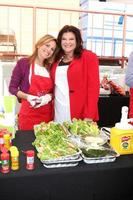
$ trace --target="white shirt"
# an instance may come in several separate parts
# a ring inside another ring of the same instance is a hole
[[[55,114],[54,121],[60,123],[64,122],[65,121],[71,121],[70,108],[69,94],[69,90],[67,76],[68,65],[63,65],[65,66],[57,66],[55,77]]]
[[[35,66],[34,71],[35,75],[39,75],[45,77],[50,77],[50,75],[46,68],[44,67],[42,67],[37,64],[35,64]],[[32,67],[30,67],[29,81],[30,84],[31,82],[31,77]]]

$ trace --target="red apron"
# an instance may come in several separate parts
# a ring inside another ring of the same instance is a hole
[[[133,88],[130,88],[130,95],[129,108],[129,118],[133,118]]]
[[[44,121],[47,122],[53,120],[52,111],[52,102],[50,102],[47,104],[38,108],[33,108],[28,101],[23,99],[22,101],[18,119],[19,129],[22,130],[33,130],[34,125],[38,124]],[[37,75],[34,74],[34,64],[32,64],[31,81],[30,87],[28,93],[29,94],[37,96],[41,96],[52,92],[53,88],[53,84],[51,78],[47,77],[44,77]]]

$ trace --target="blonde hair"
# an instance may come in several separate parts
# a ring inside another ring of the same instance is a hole
[[[57,43],[56,38],[51,35],[48,34],[44,36],[39,39],[35,45],[34,51],[33,51],[32,55],[29,56],[29,62],[30,64],[35,61],[35,60],[38,55],[38,47],[42,47],[41,46],[52,41],[55,41],[56,45]],[[44,60],[43,65],[45,67],[49,70],[51,66],[51,65],[53,62],[54,61],[57,48],[57,46],[54,52],[50,58]]]

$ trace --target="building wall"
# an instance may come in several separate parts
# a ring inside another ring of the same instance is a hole
[[[74,13],[70,11],[58,10],[57,11],[57,8],[61,8],[68,9],[79,9],[79,0],[72,0],[74,1],[68,0],[49,0],[35,0],[37,1],[29,0],[22,0],[24,1],[19,0],[19,1],[15,0],[9,1],[11,0],[0,0],[0,20],[0,33],[4,30],[7,30],[7,35],[10,31],[10,30],[14,32],[15,34],[16,39],[17,43],[17,52],[20,54],[30,54],[32,51],[34,46],[34,42],[40,38],[42,36],[47,33],[52,35],[57,36],[59,30],[66,24],[72,24],[76,26],[78,26],[79,17],[79,13]],[[16,5],[19,6],[31,6],[31,8],[21,7],[15,7]],[[34,13],[33,7],[40,7],[40,8],[36,9],[35,14],[34,16]],[[8,4],[15,5],[14,7],[8,7]],[[50,8],[48,9],[41,9],[41,7]],[[50,9],[51,8],[56,8],[55,10]],[[4,6],[1,5],[4,4]]]
[[[49,7],[64,8],[75,8],[75,9],[79,7],[79,0],[18,0],[20,1],[16,0],[0,0],[0,4],[2,3],[7,4],[22,5],[43,6]]]
[[[131,0],[105,0],[108,2],[112,2],[117,3],[115,2],[119,3],[132,4],[133,4],[133,1]]]

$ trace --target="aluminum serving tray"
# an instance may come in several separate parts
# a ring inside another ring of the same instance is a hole
[[[49,164],[43,164],[44,167],[49,168],[56,168],[69,167],[74,167],[78,165],[78,162],[74,162],[76,163],[65,163],[59,164],[61,163],[56,164],[52,164],[48,165]]]
[[[114,162],[119,155],[119,153],[118,155],[115,151],[111,151],[113,152],[113,155],[109,155],[102,157],[87,157],[82,153],[81,155],[83,159],[84,162],[88,164],[101,163]]]
[[[90,158],[86,157],[83,155],[82,154],[83,160],[84,162],[88,164],[101,163],[114,162],[116,159],[116,157],[104,157],[94,158]]]
[[[62,161],[64,160],[58,162],[54,161],[56,162],[53,162],[49,163],[51,162],[48,163],[44,161],[43,162],[43,166],[47,168],[53,168],[68,167],[73,167],[78,165],[80,163],[78,162],[82,160],[82,159],[81,155],[78,159],[71,160],[67,160],[65,161],[66,160]]]
[[[54,164],[57,163],[55,164],[62,163],[67,163],[75,161],[78,161],[81,157],[81,150],[80,150],[75,154],[71,155],[63,156],[57,159],[52,159],[44,160],[40,161],[44,164]]]

